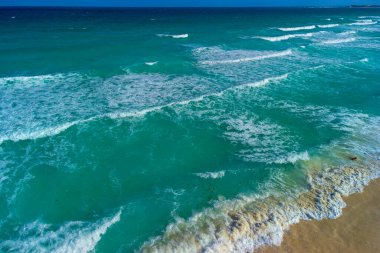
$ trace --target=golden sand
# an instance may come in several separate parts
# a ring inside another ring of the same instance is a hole
[[[338,218],[333,220],[325,219],[321,221],[303,221],[297,224],[293,225],[285,235],[282,244],[277,247],[268,247],[258,250],[259,253],[380,253],[380,179],[371,182],[362,193],[357,193],[344,198],[345,202],[347,203],[347,207],[343,209],[343,215]]]

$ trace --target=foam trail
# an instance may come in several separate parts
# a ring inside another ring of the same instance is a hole
[[[273,42],[281,41],[286,40],[293,38],[300,38],[309,37],[313,36],[313,33],[308,33],[304,34],[294,34],[279,36],[272,37],[258,36],[254,38],[257,38]]]
[[[213,60],[201,61],[200,64],[208,65],[225,64],[231,64],[236,63],[249,62],[267,59],[287,56],[292,54],[292,50],[290,49],[287,50],[264,55],[261,55],[253,57],[242,58],[230,60]]]
[[[259,87],[264,86],[274,81],[279,81],[288,78],[288,75],[290,74],[286,74],[279,76],[275,77],[267,78],[263,80],[257,82],[244,84],[237,86],[236,88],[253,87]]]
[[[324,25],[318,25],[319,28],[331,28],[339,26],[339,24],[328,24]]]
[[[158,37],[169,37],[177,39],[183,38],[187,38],[190,36],[187,34],[180,34],[176,35],[166,34],[157,34]]]
[[[111,226],[120,221],[121,214],[122,210],[119,210],[114,216],[103,219],[94,223],[79,221],[72,221],[68,222],[57,229],[53,226],[49,224],[45,224],[38,221],[28,224],[21,228],[21,232],[25,238],[0,242],[0,251],[12,249],[11,252],[45,252],[62,253],[71,252],[73,253],[92,252],[98,243]]]
[[[215,179],[224,177],[225,173],[225,171],[219,171],[215,172],[209,172],[199,173],[195,173],[196,176],[206,179],[211,178],[211,179]]]
[[[357,25],[361,26],[370,25],[377,24],[377,21],[374,21],[370,19],[366,20],[359,20],[356,22],[348,24],[351,26],[359,26]]]
[[[311,30],[316,28],[316,26],[315,25],[312,25],[308,26],[298,27],[282,28],[277,28],[278,30],[285,31],[292,31],[307,30]]]
[[[307,184],[303,189],[289,193],[288,189],[293,190],[293,186],[286,187],[271,194],[266,189],[266,194],[248,195],[241,195],[234,199],[216,202],[213,207],[204,210],[194,215],[187,220],[179,219],[175,222],[168,225],[163,234],[148,241],[140,248],[140,252],[145,253],[175,252],[182,253],[202,252],[213,253],[230,253],[253,252],[264,245],[280,245],[285,232],[292,224],[296,224],[302,220],[310,220],[333,219],[338,217],[342,214],[342,210],[346,205],[342,197],[361,191],[372,180],[380,176],[378,153],[378,146],[380,139],[378,134],[380,117],[370,121],[367,115],[354,115],[348,111],[343,110],[339,114],[348,119],[342,122],[357,133],[356,138],[349,136],[325,148],[315,156],[310,157],[307,152],[289,155],[287,161],[293,163],[303,160],[300,164],[306,172]],[[370,138],[374,145],[365,145],[362,140]],[[346,154],[351,154],[357,156],[357,160],[353,161]],[[340,166],[336,166],[336,157],[339,157],[339,162]],[[344,154],[346,160],[341,160]],[[355,131],[359,128],[360,132]]]
[[[108,220],[107,220],[102,224],[89,233],[80,235],[78,237],[72,238],[72,240],[64,243],[58,248],[51,252],[57,253],[76,252],[80,253],[85,252],[89,252],[93,251],[103,235],[104,235],[111,226],[120,221],[121,211],[119,211],[115,216]]]
[[[68,79],[76,79],[76,78],[80,79],[82,76],[78,74],[74,73],[68,73],[66,74],[61,73],[57,74],[40,75],[32,76],[22,76],[4,77],[0,78],[0,85],[16,85],[19,87],[27,87],[53,83],[59,81],[65,81]]]
[[[82,121],[74,121],[72,122],[66,123],[59,126],[52,127],[39,130],[33,132],[25,133],[12,133],[11,135],[5,136],[0,136],[0,144],[1,144],[5,141],[11,140],[11,141],[15,142],[23,140],[33,139],[37,139],[56,135],[81,122]]]
[[[186,105],[193,102],[198,102],[203,100],[208,97],[217,96],[222,96],[225,92],[240,89],[247,87],[258,87],[263,86],[271,82],[278,81],[287,78],[289,74],[285,74],[280,76],[269,78],[259,81],[253,83],[243,84],[231,87],[224,90],[220,92],[212,93],[186,100],[174,102],[159,106],[152,107],[141,110],[132,111],[126,112],[116,112],[103,114],[92,117],[86,119],[69,122],[58,126],[37,130],[33,132],[25,133],[13,133],[9,135],[0,136],[0,145],[5,141],[11,141],[15,142],[25,140],[37,139],[56,135],[66,130],[75,125],[84,123],[99,119],[106,118],[117,119],[133,117],[142,117],[148,113],[155,111],[158,111],[164,108],[179,105]]]
[[[146,65],[151,66],[155,65],[159,62],[156,61],[154,62],[145,62]]]
[[[297,197],[283,196],[268,195],[264,196],[242,196],[238,199],[219,202],[215,206],[193,216],[188,220],[179,220],[175,223],[169,225],[162,236],[154,238],[143,245],[139,252],[148,253],[173,252],[184,253],[199,252],[216,253],[229,252],[233,253],[252,252],[265,245],[279,245],[285,232],[291,225],[303,220],[318,220],[326,218],[337,218],[342,214],[342,210],[346,205],[342,197],[362,190],[369,181],[379,176],[375,169],[366,170],[362,168],[344,167],[340,168],[329,168],[318,172],[310,171],[309,182],[309,190],[301,193]]]
[[[289,163],[295,164],[296,162],[301,160],[304,161],[309,160],[310,158],[308,152],[303,152],[301,153],[293,153],[289,155],[289,156],[284,159],[280,159],[275,162],[276,163],[282,164]]]
[[[336,44],[345,43],[352,42],[356,40],[355,38],[346,38],[342,39],[338,39],[328,40],[321,43],[323,44]]]

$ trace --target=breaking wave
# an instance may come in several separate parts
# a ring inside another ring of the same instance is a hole
[[[316,28],[316,26],[315,25],[312,25],[308,26],[297,27],[283,28],[277,28],[278,30],[285,31],[292,31],[307,30],[311,30]]]
[[[308,152],[304,152],[300,153],[291,153],[288,157],[284,158],[286,159],[282,158],[276,161],[276,163],[282,164],[286,163],[290,163],[294,164],[298,161],[306,161],[310,159]]]
[[[186,105],[190,103],[197,102],[201,101],[207,97],[220,96],[229,91],[239,89],[250,87],[258,87],[263,86],[271,82],[274,82],[282,80],[288,77],[288,74],[284,74],[284,75],[268,78],[253,83],[243,84],[237,85],[226,89],[220,92],[212,93],[193,98],[186,100],[178,101],[170,103],[163,105],[152,107],[140,110],[131,111],[127,112],[115,112],[103,114],[92,117],[86,119],[69,122],[61,125],[37,130],[30,132],[17,132],[9,134],[0,135],[0,145],[6,141],[11,141],[15,142],[25,140],[37,139],[56,135],[66,130],[75,125],[84,123],[104,118],[118,119],[122,118],[135,117],[141,117],[145,115],[150,112],[157,111],[167,107],[170,107],[180,105]]]
[[[208,179],[208,178],[215,179],[224,177],[225,173],[225,171],[219,171],[215,172],[207,172],[199,173],[195,173],[195,175],[201,178]]]
[[[157,62],[145,62],[146,65],[151,66],[155,65],[159,62],[155,61]]]
[[[60,253],[71,252],[75,253],[90,252],[94,250],[98,242],[111,226],[120,221],[121,214],[121,210],[111,217],[106,218],[94,223],[78,221],[72,221],[65,224],[60,227],[56,228],[53,225],[41,223],[38,221],[28,224],[21,228],[24,239],[12,240],[8,240],[0,243],[0,251],[11,252],[47,252]]]
[[[4,77],[0,78],[0,86],[6,85],[10,85],[22,88],[25,87],[29,87],[49,84],[66,81],[68,80],[77,79],[81,78],[81,75],[73,73],[64,74],[60,73],[58,74],[39,75],[35,76],[22,76],[8,77]]]
[[[279,36],[272,37],[258,36],[254,38],[257,38],[273,42],[287,40],[293,38],[299,38],[312,37],[313,35],[313,33],[308,33],[304,34],[294,34]]]
[[[344,43],[353,42],[357,39],[353,38],[344,38],[340,39],[336,39],[328,40],[321,43],[323,44],[337,44]]]
[[[370,19],[366,19],[368,20],[358,20],[357,22],[351,23],[348,25],[354,26],[361,25],[365,26],[366,25],[370,25],[377,24],[377,21],[374,21]]]
[[[180,34],[176,35],[168,34],[157,34],[158,37],[169,37],[177,39],[183,38],[187,38],[190,36],[187,34]]]
[[[328,24],[324,25],[318,25],[319,28],[331,28],[339,26],[339,24]]]
[[[288,49],[288,50],[278,52],[267,54],[260,55],[252,57],[248,57],[236,59],[226,60],[211,60],[201,61],[200,64],[208,65],[225,64],[231,64],[238,63],[249,62],[267,59],[279,57],[283,57],[288,56],[292,54],[292,50]]]
[[[321,154],[312,157],[306,152],[289,156],[287,160],[280,162],[287,162],[294,163],[301,160],[300,166],[304,167],[308,179],[307,186],[302,190],[289,195],[286,191],[264,195],[255,195],[241,196],[236,199],[217,202],[212,208],[208,208],[186,220],[178,220],[174,223],[167,226],[163,234],[146,242],[141,248],[140,252],[207,252],[211,253],[224,252],[251,252],[265,245],[280,245],[285,231],[289,229],[290,225],[297,223],[302,220],[320,220],[326,218],[334,219],[340,216],[345,205],[342,197],[361,191],[370,181],[380,176],[378,154],[375,148],[355,142],[356,140],[346,139],[334,144],[323,150]],[[380,140],[376,133],[379,128],[375,125],[366,126],[362,137],[375,134],[375,141],[378,145]],[[346,159],[345,163],[338,165],[333,161],[335,157]],[[346,148],[347,144],[350,148]]]

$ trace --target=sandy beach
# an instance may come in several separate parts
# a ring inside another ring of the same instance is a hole
[[[297,224],[293,225],[285,235],[282,244],[277,247],[269,247],[258,250],[259,253],[348,253],[372,253],[379,252],[380,248],[380,179],[372,181],[365,189],[364,192],[354,194],[345,198],[347,206],[343,211],[343,216],[333,220],[325,219],[321,221],[303,221]]]

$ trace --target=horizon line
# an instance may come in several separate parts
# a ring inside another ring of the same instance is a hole
[[[318,6],[313,5],[307,6],[121,6],[101,5],[97,6],[83,5],[30,5],[0,5],[0,8],[371,8],[371,6],[365,7],[353,7],[352,5],[324,6]]]

